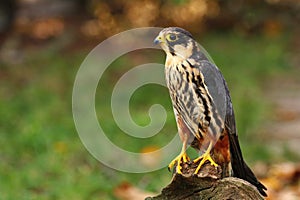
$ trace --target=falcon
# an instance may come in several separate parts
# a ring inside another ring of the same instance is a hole
[[[249,182],[257,188],[261,195],[266,196],[266,187],[258,181],[254,174],[245,162],[243,158],[238,139],[233,108],[229,91],[226,82],[218,68],[211,62],[190,33],[182,28],[174,27],[170,27],[162,30],[153,42],[159,44],[166,53],[165,72],[166,83],[169,90],[170,96],[172,102],[179,135],[183,144],[180,154],[169,164],[168,169],[175,167],[177,174],[182,174],[182,164],[191,161],[186,152],[188,146],[191,146],[200,152],[200,156],[191,162],[198,163],[195,173],[196,175],[206,161],[215,167],[220,166],[222,170],[222,177],[234,176],[245,180]]]

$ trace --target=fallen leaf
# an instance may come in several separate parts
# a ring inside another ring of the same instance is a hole
[[[114,194],[118,199],[123,200],[143,200],[147,197],[154,196],[156,195],[153,193],[147,192],[140,189],[131,185],[130,183],[124,182],[116,188],[115,187]]]

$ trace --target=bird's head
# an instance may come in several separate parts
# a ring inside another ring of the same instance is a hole
[[[192,56],[192,54],[199,50],[197,43],[194,40],[191,34],[187,31],[181,28],[175,27],[170,27],[162,30],[159,34],[155,39],[154,42],[155,44],[159,44],[166,53],[167,55],[169,54],[173,56],[177,56],[183,58],[181,59],[186,59]]]

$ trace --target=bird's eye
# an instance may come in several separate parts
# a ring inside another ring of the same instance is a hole
[[[168,41],[173,41],[177,40],[177,35],[173,34],[168,34],[166,38],[167,38]]]

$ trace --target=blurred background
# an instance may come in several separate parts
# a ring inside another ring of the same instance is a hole
[[[76,132],[72,116],[72,88],[76,73],[82,61],[93,48],[105,39],[115,34],[132,28],[152,26],[158,27],[179,26],[189,30],[210,54],[223,73],[229,85],[234,105],[241,146],[245,158],[260,179],[269,189],[269,199],[300,199],[300,193],[300,75],[300,0],[129,0],[1,0],[0,5],[0,171],[0,199],[139,199],[147,192],[157,193],[170,182],[171,175],[166,168],[154,172],[142,174],[133,174],[116,171],[105,166],[92,157],[83,146]],[[155,50],[145,50],[132,52],[117,59],[106,71],[100,82],[108,89],[97,91],[96,106],[99,122],[111,140],[121,148],[135,152],[146,152],[155,150],[165,145],[176,134],[176,126],[167,89],[156,85],[147,85],[136,91],[132,97],[130,107],[133,118],[138,125],[147,125],[150,121],[147,110],[155,103],[161,103],[168,111],[167,123],[161,132],[152,138],[144,139],[133,138],[122,132],[114,122],[110,107],[110,96],[115,83],[127,71],[137,65],[152,62],[164,63],[164,52]],[[159,156],[145,163],[159,162]]]

